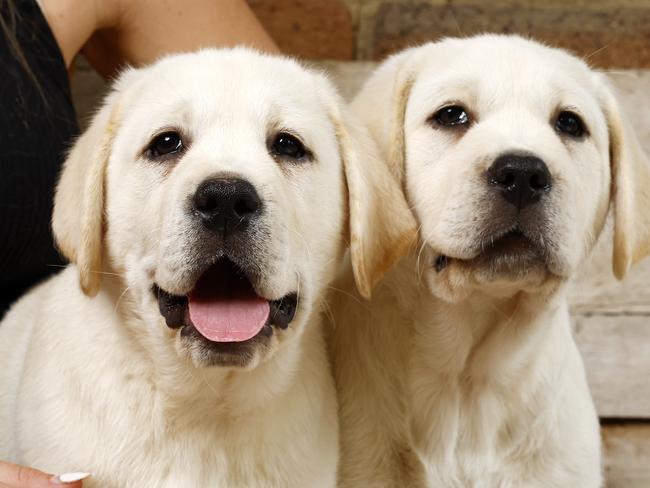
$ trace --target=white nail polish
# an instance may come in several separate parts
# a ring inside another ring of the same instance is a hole
[[[63,484],[69,483],[73,483],[88,478],[92,474],[83,472],[72,472],[70,473],[64,473],[59,475],[52,481]]]

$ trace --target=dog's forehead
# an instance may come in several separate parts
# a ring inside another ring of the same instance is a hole
[[[547,105],[551,103],[565,103],[569,99],[588,103],[594,99],[594,81],[591,71],[584,62],[559,49],[552,48],[515,36],[486,35],[463,40],[455,39],[429,45],[426,52],[420,54],[422,60],[413,91],[422,95],[435,94],[439,97],[479,99],[489,105],[508,103]]]
[[[315,75],[307,71],[292,60],[262,55],[245,49],[231,50],[208,50],[193,54],[172,56],[141,72],[138,80],[124,90],[130,93],[130,105],[135,108],[145,107],[151,115],[176,113],[186,119],[205,122],[212,118],[247,118],[257,120],[274,116],[302,119],[308,124],[315,119],[326,117],[326,106],[322,98],[321,87]]]

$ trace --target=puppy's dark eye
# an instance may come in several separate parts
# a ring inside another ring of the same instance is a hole
[[[301,141],[294,136],[284,132],[280,132],[275,138],[272,144],[271,149],[274,155],[298,160],[304,157],[307,153],[305,148]]]
[[[157,135],[151,142],[147,151],[150,156],[155,158],[176,153],[183,150],[184,146],[180,134],[174,131],[170,131]]]
[[[555,122],[555,129],[560,133],[566,134],[575,138],[580,138],[585,134],[586,130],[585,126],[580,116],[570,111],[561,111]]]
[[[464,126],[469,124],[470,120],[469,116],[465,108],[459,105],[451,105],[442,108],[435,113],[432,118],[433,121],[442,126],[448,127],[457,126]]]

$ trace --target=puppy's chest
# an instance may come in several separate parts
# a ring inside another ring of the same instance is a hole
[[[105,488],[130,488],[227,487],[289,486],[302,480],[300,467],[288,465],[287,461],[268,449],[263,435],[256,439],[251,437],[247,446],[221,436],[209,435],[207,429],[203,435],[193,435],[173,436],[159,441],[143,438],[141,442],[135,442],[132,438],[130,446],[109,446],[118,450],[94,458],[93,483],[87,485]],[[300,453],[288,453],[288,459],[295,459]],[[104,465],[100,459],[110,460]]]
[[[428,411],[436,411],[443,419],[429,431],[427,444],[421,451],[426,451],[428,479],[431,487],[443,486],[465,488],[479,488],[516,487],[521,485],[523,475],[534,470],[540,447],[533,439],[544,444],[543,427],[535,417],[533,405],[541,405],[543,401],[534,397],[518,398],[503,385],[485,384],[477,385],[466,379],[455,382],[447,380],[435,400],[431,401]]]
[[[147,409],[146,415],[112,402],[109,408],[103,409],[104,415],[68,416],[63,423],[56,422],[46,436],[42,435],[49,427],[43,427],[22,444],[30,447],[23,461],[27,464],[46,467],[53,472],[80,470],[92,472],[92,480],[83,486],[107,488],[253,487],[307,486],[310,464],[299,461],[306,458],[313,459],[315,446],[309,446],[304,439],[286,439],[278,434],[277,424],[273,419],[251,418],[243,423],[220,417],[199,418],[207,412],[191,405],[197,415],[174,421],[154,408]],[[272,448],[281,444],[282,449]]]

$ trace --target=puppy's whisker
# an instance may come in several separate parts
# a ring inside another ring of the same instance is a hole
[[[358,298],[358,297],[351,293],[345,290],[338,288],[334,286],[330,285],[328,289],[342,294],[352,299],[367,310],[369,310],[369,308],[368,304]]]
[[[123,298],[130,289],[130,288],[128,285],[120,295],[117,300],[114,308],[114,312],[116,313]]]
[[[419,236],[421,235],[422,223],[418,224],[416,231],[416,235],[417,237],[414,241],[414,245],[420,237]]]
[[[335,318],[330,305],[325,299],[321,299],[319,303],[322,311],[327,317],[330,323],[333,328],[336,328],[336,323]]]
[[[309,246],[308,242],[302,233],[297,230],[297,229],[289,227],[290,232],[293,232],[300,239],[309,259],[311,258],[311,250]]]
[[[121,275],[117,273],[103,271],[97,270],[89,270],[89,272],[97,274],[105,275],[110,276],[116,276],[120,277]]]
[[[416,269],[415,269],[418,285],[420,282],[420,254],[421,254],[426,243],[422,240],[416,261]],[[416,230],[416,235],[419,235],[423,224],[419,224]]]
[[[462,30],[454,9],[453,4],[450,4],[450,12],[453,19],[456,27],[458,31],[459,37],[464,37],[465,35],[463,31]]]
[[[296,311],[297,309],[298,311],[301,298],[300,287],[301,280],[300,279],[300,275],[296,270],[295,272],[297,284],[296,297]]]
[[[122,276],[118,273],[109,272],[98,270],[89,270],[90,273],[107,275],[114,276]],[[46,264],[47,267],[62,268],[66,268],[70,265],[49,264]]]
[[[597,49],[591,53],[583,57],[582,59],[585,61],[589,60],[592,57],[606,49],[609,48],[609,44],[607,44]]]
[[[615,76],[620,76],[625,77],[634,78],[637,76],[635,73],[628,71],[624,71],[613,69],[603,69],[602,72],[608,74],[606,75]]]
[[[418,285],[421,284],[421,280],[423,272],[422,271],[422,267],[421,269],[420,262],[421,256],[427,244],[423,241],[420,247],[416,261],[416,271],[417,281]]]

